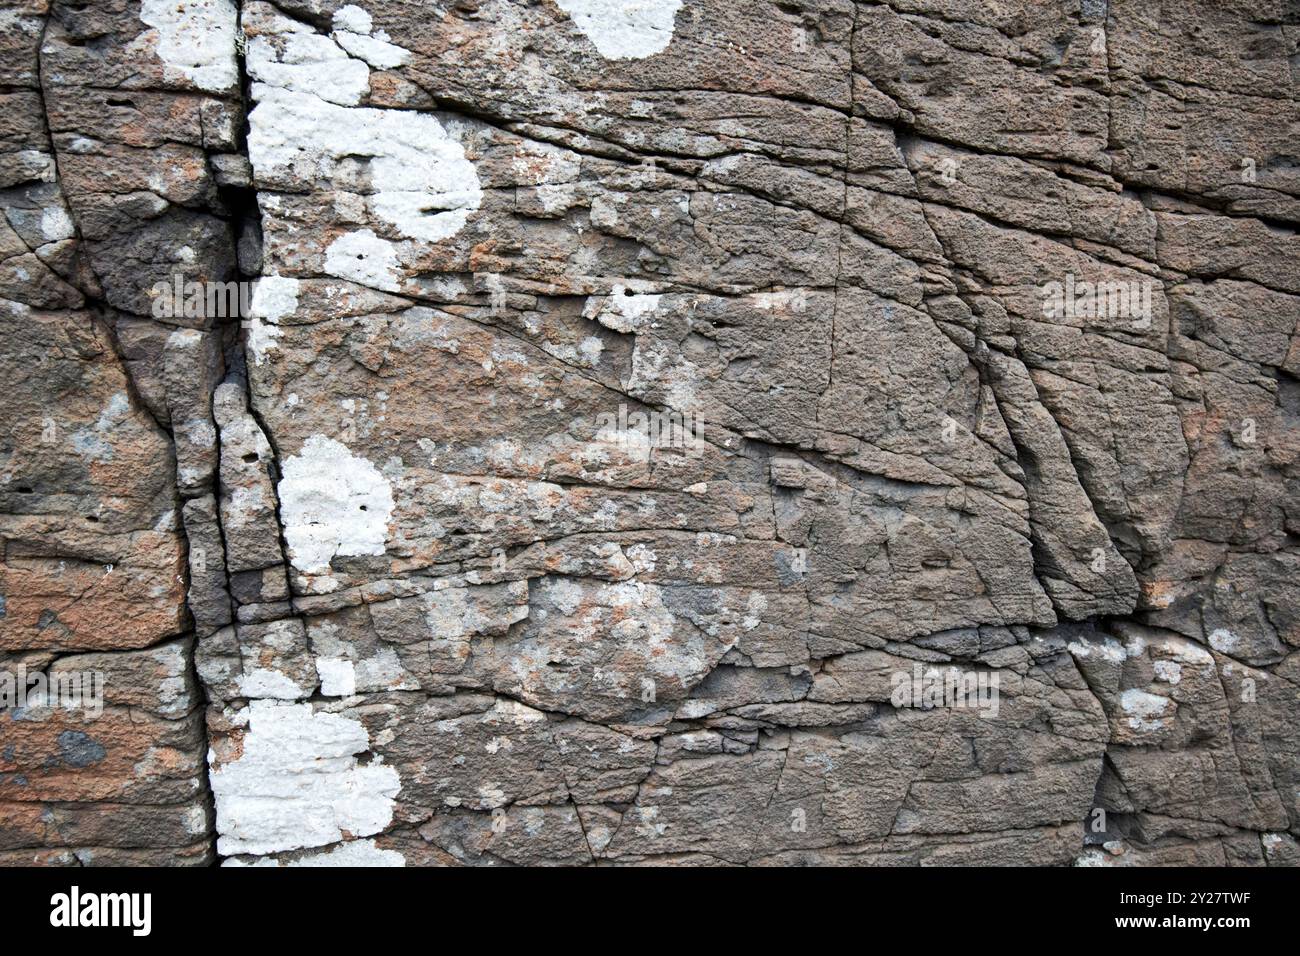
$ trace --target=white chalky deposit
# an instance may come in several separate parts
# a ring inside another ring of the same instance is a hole
[[[169,80],[182,79],[203,90],[218,92],[232,90],[239,84],[236,59],[237,9],[233,0],[141,0],[140,20],[157,31],[156,54],[164,63]]]
[[[355,757],[370,747],[367,731],[358,721],[339,715],[313,712],[312,706],[254,699],[246,711],[247,723],[239,759],[213,767],[210,777],[217,810],[218,852],[223,855],[246,854],[260,855],[340,842],[345,834],[368,836],[382,831],[392,820],[394,800],[401,787],[396,769],[375,762],[359,767]]]
[[[663,51],[672,40],[677,12],[682,8],[681,0],[640,0],[636,3],[625,0],[556,0],[559,7],[570,16],[575,24],[593,43],[603,58],[610,59],[641,59]]]
[[[333,556],[384,555],[388,521],[394,508],[391,487],[387,479],[368,460],[353,455],[343,444],[321,435],[314,435],[306,441],[300,453],[286,458],[278,488],[285,536],[293,566],[303,573],[328,572]]]

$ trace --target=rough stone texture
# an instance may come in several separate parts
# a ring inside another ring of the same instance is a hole
[[[1299,13],[1294,4],[888,0],[363,0],[13,0],[0,11],[0,314],[5,403],[0,494],[0,668],[101,670],[108,678],[103,715],[0,711],[0,862],[275,865],[730,864],[1297,865],[1300,828],[1300,192]],[[243,312],[158,310],[158,284],[257,279]],[[996,686],[992,709],[898,698],[899,678],[934,673]],[[1080,283],[1112,291],[1055,309],[1048,290]]]

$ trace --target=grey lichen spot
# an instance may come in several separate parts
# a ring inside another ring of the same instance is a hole
[[[106,750],[101,744],[84,732],[68,730],[61,733],[57,739],[61,758],[66,765],[79,769],[95,765],[106,757]]]

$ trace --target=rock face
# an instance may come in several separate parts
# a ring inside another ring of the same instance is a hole
[[[4,329],[0,472],[0,862],[274,865],[714,864],[1300,864],[1300,195],[1295,4],[1016,3],[949,0],[363,0],[27,0],[0,11],[0,322]]]

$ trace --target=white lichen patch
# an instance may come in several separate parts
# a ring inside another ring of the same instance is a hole
[[[224,866],[241,867],[405,867],[405,859],[400,852],[379,848],[373,839],[349,841],[327,850],[303,854],[289,859],[265,858],[246,863],[236,858],[225,861]]]
[[[233,0],[141,0],[140,20],[156,30],[155,53],[165,66],[165,75],[169,81],[185,81],[202,90],[220,92],[232,90],[238,85],[238,71],[236,57],[237,9]]]
[[[254,99],[258,101],[279,91],[300,93],[321,101],[342,106],[358,105],[369,90],[370,70],[366,63],[350,56],[331,38],[317,33],[309,26],[286,17],[276,16],[270,28],[249,39],[246,64],[250,76],[257,82],[253,89]]]
[[[264,277],[257,282],[250,308],[253,313],[274,322],[278,322],[294,313],[297,308],[300,283],[297,279],[272,274]]]
[[[480,722],[491,725],[508,724],[517,727],[524,727],[545,722],[547,718],[543,712],[516,701],[498,699],[490,710],[483,715]]]
[[[1163,725],[1163,717],[1171,702],[1169,698],[1153,694],[1137,689],[1127,689],[1120,694],[1119,701],[1121,709],[1128,715],[1129,726],[1134,730],[1151,731],[1160,729]]]
[[[1157,660],[1153,662],[1153,669],[1156,680],[1171,684],[1178,684],[1182,678],[1182,665],[1176,661]]]
[[[270,504],[261,486],[234,488],[223,508],[226,523],[233,529],[242,530],[251,527],[257,527],[262,516]]]
[[[1214,665],[1213,655],[1194,642],[1183,638],[1172,638],[1162,643],[1162,649],[1172,654],[1175,660],[1182,664],[1201,665]]]
[[[507,584],[478,587],[449,587],[424,594],[418,600],[423,609],[428,636],[455,655],[463,651],[468,654],[467,638],[477,634],[504,634],[514,623],[526,619],[529,613],[528,588],[524,582],[512,582]]]
[[[1229,630],[1220,628],[1213,631],[1208,638],[1210,645],[1219,652],[1230,655],[1238,649],[1241,643],[1240,637]]]
[[[238,683],[239,691],[242,696],[249,698],[264,699],[297,700],[309,696],[314,689],[301,687],[289,677],[281,672],[270,668],[257,668],[240,676]]]
[[[358,692],[419,689],[419,682],[405,668],[392,647],[382,645],[369,649],[359,647],[347,639],[338,627],[327,621],[320,621],[308,626],[311,642],[316,654],[316,668],[321,684],[321,693],[326,696],[349,696]]]
[[[325,696],[344,697],[356,694],[356,670],[353,662],[345,658],[331,658],[317,657],[316,668],[320,681],[321,694]]]
[[[53,159],[49,154],[36,150],[21,150],[9,155],[9,162],[15,167],[15,175],[21,175],[23,179],[44,182],[54,182],[56,178],[55,167]]]
[[[56,242],[75,237],[76,229],[66,209],[60,205],[43,208],[41,216],[41,234],[47,242]]]
[[[345,51],[379,69],[391,69],[409,62],[411,56],[410,52],[390,42],[388,35],[382,31],[374,32],[372,19],[369,13],[356,5],[346,5],[335,12],[332,22],[333,29],[332,38]]]
[[[333,556],[384,555],[388,522],[394,507],[390,483],[369,460],[353,455],[343,444],[321,435],[314,435],[307,440],[299,454],[286,458],[278,488],[285,537],[293,566],[305,574],[327,573]]]
[[[1099,641],[1092,641],[1076,640],[1067,644],[1067,648],[1073,656],[1087,659],[1095,655],[1109,662],[1122,664],[1126,659],[1126,654],[1124,648],[1118,641],[1111,637],[1105,637]]]
[[[71,435],[71,444],[78,454],[92,461],[105,462],[113,460],[117,431],[129,419],[131,411],[129,399],[125,392],[118,392],[111,396],[93,425],[89,425],[78,430]]]
[[[576,581],[566,578],[557,578],[546,581],[543,586],[543,592],[550,603],[563,614],[570,615],[576,612],[584,598],[584,590]]]
[[[693,628],[682,627],[664,602],[664,592],[656,585],[634,581],[593,585],[561,579],[544,583],[535,614],[546,623],[515,644],[501,674],[528,700],[535,695],[540,702],[553,695],[574,693],[581,686],[587,694],[608,698],[650,701],[646,694],[679,694],[702,680],[728,648],[725,642],[709,639]]]
[[[332,242],[326,250],[324,270],[327,274],[386,291],[398,291],[400,287],[398,271],[398,257],[394,244],[379,237],[371,229],[363,229],[345,234]]]
[[[682,8],[681,0],[576,0],[556,0],[559,7],[572,18],[573,22],[594,45],[601,56],[607,59],[640,59],[662,52],[672,40],[677,12]]]
[[[274,348],[280,335],[279,322],[296,311],[298,302],[299,280],[270,274],[257,282],[249,308],[247,344],[256,365],[262,365],[269,349]]]
[[[335,11],[332,20],[333,29],[337,32],[344,31],[364,35],[370,34],[373,28],[373,20],[370,14],[362,8],[353,4],[348,4]]]
[[[594,319],[608,328],[623,333],[640,332],[649,326],[659,306],[662,296],[635,292],[622,285],[615,285],[606,299],[590,299],[584,311],[584,317]]]
[[[213,767],[210,778],[217,810],[218,853],[262,855],[338,843],[347,835],[370,836],[382,831],[392,820],[394,801],[401,787],[397,771],[376,761],[360,767],[355,757],[369,748],[368,734],[360,722],[340,715],[314,712],[310,704],[293,704],[258,699],[249,703],[240,756],[236,760]],[[215,753],[209,752],[209,763],[214,763]]]
[[[1113,841],[1105,844],[1105,849],[1095,846],[1086,848],[1074,861],[1074,867],[1127,867],[1133,865],[1126,855],[1126,850],[1122,844],[1113,845],[1119,841]]]
[[[390,68],[406,61],[409,54],[372,31],[369,14],[351,4],[339,11],[332,36],[323,36],[287,17],[276,16],[250,40],[248,63],[256,105],[250,115],[249,157],[259,184],[334,190],[339,180],[361,176],[369,183],[364,195],[356,194],[353,201],[369,219],[387,224],[398,237],[435,243],[457,234],[483,199],[480,181],[461,144],[430,114],[358,106],[369,89],[369,62]],[[325,270],[330,274],[390,290],[396,289],[394,247],[368,230],[359,231],[371,247],[360,265],[353,261],[361,250],[330,247]]]
[[[250,117],[249,156],[257,176],[294,180],[304,184],[330,183],[341,161],[364,157],[373,192],[364,198],[369,212],[394,228],[400,236],[434,242],[448,238],[463,229],[471,211],[479,208],[483,195],[479,180],[460,143],[453,139],[435,117],[427,114],[333,105],[311,94],[266,88],[253,93],[258,102]]]

